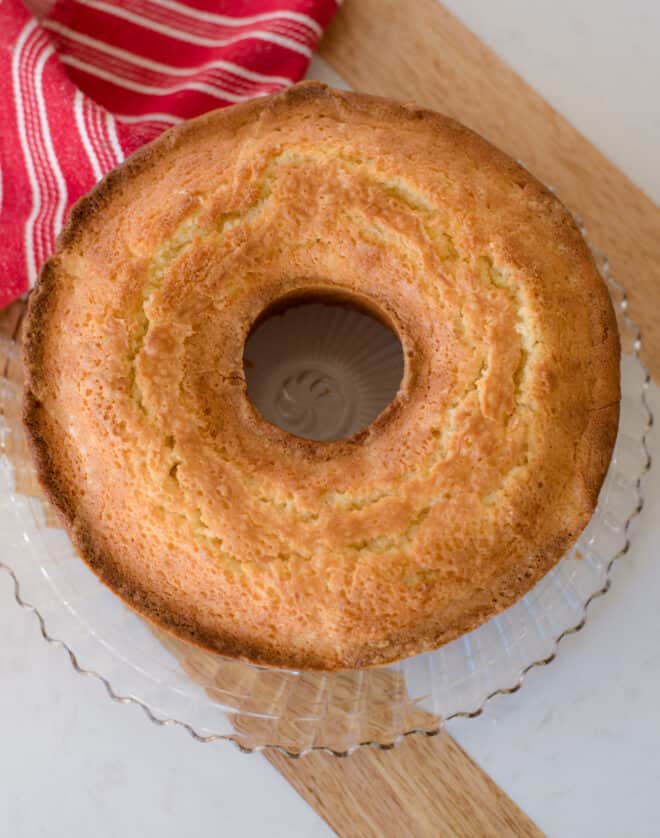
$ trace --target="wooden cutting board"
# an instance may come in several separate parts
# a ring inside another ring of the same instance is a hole
[[[585,221],[591,242],[608,254],[613,274],[628,291],[632,316],[641,325],[644,338],[644,358],[656,380],[660,380],[660,209],[515,73],[436,0],[346,0],[321,43],[320,55],[354,89],[416,102],[454,116],[527,165],[542,181],[554,187],[568,207]],[[387,753],[366,748],[343,760],[317,752],[296,761],[276,753],[265,756],[342,838],[383,838],[447,836],[537,836],[543,834],[444,731],[434,738],[411,737]]]
[[[609,254],[614,272],[629,292],[632,315],[643,327],[646,362],[658,381],[660,377],[660,209],[469,31],[435,0],[346,0],[321,45],[321,55],[353,88],[418,102],[456,117],[528,165],[543,181],[554,186],[566,204],[586,221],[592,241]],[[501,836],[539,836],[543,834],[444,731],[433,737],[413,736],[388,752],[366,748],[344,759],[316,752],[298,760],[269,752],[265,756],[342,838],[415,838]],[[22,310],[21,302],[0,313],[0,332],[14,335]]]

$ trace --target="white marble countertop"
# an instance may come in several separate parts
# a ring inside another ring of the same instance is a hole
[[[44,644],[33,616],[15,607],[9,578],[0,572],[0,834],[20,838],[69,835],[73,838],[157,835],[162,838],[201,833],[234,836],[327,836],[331,831],[262,757],[241,754],[226,743],[199,745],[180,729],[154,727],[137,708],[113,704],[97,682],[75,675],[65,654]],[[520,693],[494,699],[479,719],[452,722],[450,732],[524,810],[551,836],[660,836],[660,809],[656,797],[660,768],[660,530],[654,510],[660,508],[660,468],[656,467],[645,482],[646,510],[633,528],[631,553],[615,567],[611,592],[592,606],[586,630],[564,641],[554,664],[531,673]],[[480,0],[451,0],[448,5],[656,200],[660,202],[660,49],[660,5],[654,0],[533,3],[517,0],[486,4]],[[650,438],[651,453],[660,464],[660,426],[656,423]],[[660,416],[660,389],[652,386],[649,401]],[[317,60],[309,75],[328,79],[328,70]]]

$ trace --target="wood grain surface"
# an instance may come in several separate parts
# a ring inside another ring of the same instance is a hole
[[[660,382],[660,209],[507,65],[436,0],[346,0],[321,43],[320,54],[354,89],[416,102],[448,114],[472,128],[517,159],[522,159],[534,174],[556,190],[566,205],[586,222],[591,241],[608,254],[613,274],[629,292],[631,314],[642,327],[645,360],[656,380]]]
[[[268,753],[266,757],[342,838],[438,838],[448,836],[459,838],[478,838],[482,836],[537,838],[543,834],[524,814],[445,732],[433,737],[410,737],[390,751],[362,749],[349,757],[339,758],[321,753],[312,753],[297,761],[278,753]]]

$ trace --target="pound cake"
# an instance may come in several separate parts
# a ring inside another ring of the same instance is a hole
[[[328,670],[383,664],[437,647],[471,630],[523,596],[572,545],[592,514],[616,437],[619,401],[619,342],[609,295],[570,213],[532,175],[471,131],[442,115],[409,105],[304,82],[279,94],[213,112],[173,128],[117,168],[76,205],[30,299],[25,346],[26,381],[24,417],[42,483],[84,560],[125,602],[156,624],[215,652],[263,665]],[[247,395],[242,351],[252,328],[270,308],[309,297],[340,300],[372,313],[397,334],[404,352],[404,372],[397,395],[367,428],[346,439],[322,443],[292,435],[264,419]]]

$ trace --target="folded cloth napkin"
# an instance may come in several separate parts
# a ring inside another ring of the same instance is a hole
[[[0,0],[0,76],[5,80],[0,97],[0,307],[18,297],[35,282],[41,263],[49,256],[70,205],[131,152],[177,122],[209,110],[275,91],[300,79],[306,70],[311,54],[340,0],[56,0],[31,0],[26,7],[18,0]]]

